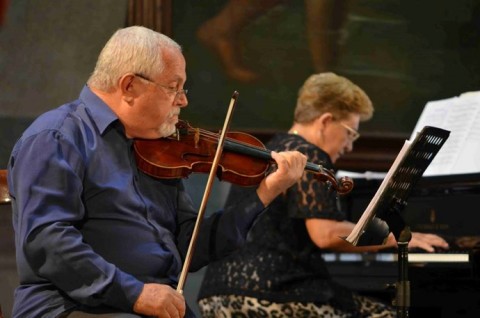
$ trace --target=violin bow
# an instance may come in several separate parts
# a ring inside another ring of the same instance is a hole
[[[210,195],[211,189],[216,176],[216,173],[221,156],[222,155],[224,142],[226,138],[226,134],[229,128],[234,107],[235,107],[237,98],[239,94],[236,90],[232,95],[223,128],[220,135],[214,159],[211,167],[204,194],[202,199],[197,218],[185,259],[176,290],[182,294],[183,294],[183,289],[186,279],[191,261],[194,251],[196,242],[205,211],[208,199]]]

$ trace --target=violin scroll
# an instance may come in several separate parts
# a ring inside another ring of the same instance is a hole
[[[354,183],[352,179],[348,177],[344,176],[345,177],[341,177],[338,183],[337,192],[340,194],[346,194],[350,192],[353,188],[354,187]]]
[[[314,168],[307,163],[306,171],[310,171],[315,173],[315,177],[323,182],[328,186],[333,188],[339,194],[343,195],[349,193],[353,189],[354,183],[351,178],[345,176],[337,180],[333,171],[325,169],[321,166]]]

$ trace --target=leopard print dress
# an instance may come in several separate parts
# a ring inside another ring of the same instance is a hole
[[[199,304],[203,318],[226,318],[230,317],[241,318],[258,318],[262,317],[281,318],[301,317],[304,318],[351,318],[355,317],[386,318],[390,318],[397,317],[393,310],[390,306],[367,297],[353,294],[353,298],[357,308],[356,312],[345,311],[337,308],[327,303],[325,304],[295,302],[277,303],[246,296],[230,295],[211,296],[200,300]]]

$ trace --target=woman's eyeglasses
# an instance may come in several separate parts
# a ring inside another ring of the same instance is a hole
[[[360,133],[356,130],[341,122],[339,122],[341,126],[345,128],[347,131],[349,137],[352,142],[356,141],[360,136]]]

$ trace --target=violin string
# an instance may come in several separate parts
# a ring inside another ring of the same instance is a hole
[[[245,146],[247,148],[253,149],[264,152],[265,153],[269,153],[268,151],[263,148],[244,142],[227,137],[226,140],[227,140],[232,143],[239,145]],[[213,141],[219,140],[218,139],[218,134],[216,133],[211,132],[207,130],[199,129],[199,131],[201,135],[206,137]]]
[[[270,152],[264,148],[240,141],[227,137],[226,140],[234,144],[243,146],[243,147],[257,151],[259,151],[270,156]],[[198,129],[201,135],[207,137],[205,138],[209,138],[209,140],[214,141],[218,140],[218,134],[212,132],[207,130],[202,129]],[[308,162],[306,168],[307,171],[315,172],[319,172],[323,170],[323,166],[311,163]]]

